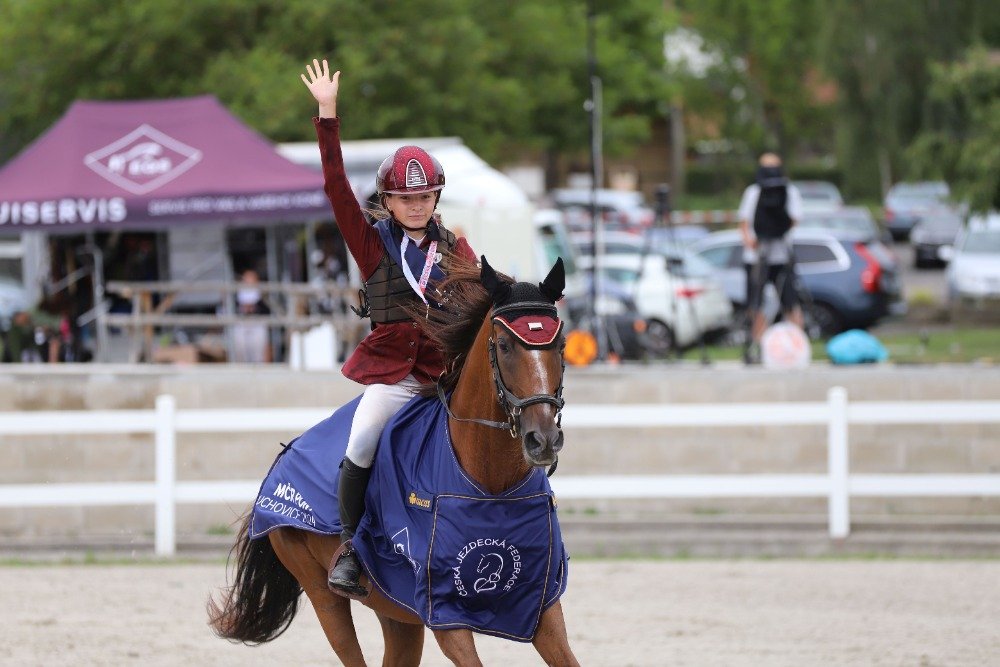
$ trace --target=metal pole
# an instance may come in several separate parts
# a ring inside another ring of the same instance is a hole
[[[106,319],[107,311],[105,301],[105,285],[103,269],[103,253],[90,234],[90,239],[85,245],[79,248],[78,253],[85,253],[91,255],[92,267],[92,291],[93,307],[92,311],[95,315],[96,352],[95,359],[99,362],[107,362],[110,354]]]
[[[596,39],[596,17],[593,0],[588,0],[587,31],[588,75],[591,95],[585,106],[590,115],[591,183],[591,193],[590,210],[593,242],[592,247],[592,267],[590,303],[590,312],[598,348],[596,357],[601,360],[607,359],[607,343],[603,315],[597,311],[597,301],[602,294],[601,261],[604,251],[602,223],[597,214],[597,192],[603,181],[602,137],[601,122],[601,80],[597,74]]]

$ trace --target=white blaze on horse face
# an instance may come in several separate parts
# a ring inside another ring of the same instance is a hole
[[[560,362],[553,366],[550,360],[550,355],[554,353],[552,349],[529,349],[522,350],[528,357],[528,362],[524,364],[521,377],[534,378],[538,381],[534,387],[526,388],[522,396],[542,394],[554,395],[561,383],[562,378],[560,376],[562,367]],[[551,407],[549,404],[540,404]]]

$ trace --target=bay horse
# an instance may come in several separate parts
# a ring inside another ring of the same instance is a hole
[[[565,280],[560,258],[540,284],[518,283],[492,269],[483,257],[480,266],[454,261],[448,278],[438,288],[442,308],[419,312],[415,320],[441,348],[447,366],[436,384],[424,387],[420,401],[441,401],[447,413],[447,431],[455,458],[463,473],[487,494],[499,495],[521,483],[532,473],[545,478],[536,468],[554,467],[564,440],[560,422],[564,365],[562,331],[554,305],[561,296]],[[209,624],[218,636],[251,645],[272,641],[287,629],[297,612],[300,593],[304,591],[312,603],[328,641],[343,665],[366,665],[353,621],[350,599],[330,590],[327,585],[328,566],[341,544],[338,535],[281,526],[254,540],[250,536],[252,509],[243,519],[241,532],[233,549],[235,564],[233,584],[223,589],[221,601],[208,601]],[[425,623],[412,610],[387,597],[367,576],[362,579],[371,592],[359,601],[374,611],[383,630],[384,650],[382,665],[418,665],[422,657]],[[580,665],[570,648],[560,600],[537,610],[534,634],[528,638],[547,665]],[[481,665],[472,630],[466,627],[431,628],[444,656],[461,667]],[[519,326],[517,318],[526,308],[550,312],[556,332],[540,346],[529,329],[539,327],[537,322]],[[371,512],[371,489],[367,507]]]

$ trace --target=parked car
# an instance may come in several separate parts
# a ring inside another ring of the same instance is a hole
[[[580,267],[577,254],[570,241],[564,222],[564,213],[556,209],[539,209],[534,216],[536,239],[535,250],[538,267],[550,267],[559,256],[563,259],[566,282],[563,299],[557,303],[561,315],[567,322],[568,329],[583,328],[592,332],[590,279]],[[614,286],[605,286],[601,298],[596,301],[596,310],[603,318],[606,331],[607,349],[622,359],[629,360],[643,359],[652,354],[659,354],[669,349],[669,341],[661,340],[655,327],[650,330],[644,318],[640,316],[634,302],[623,289],[615,290]]]
[[[542,275],[554,264],[557,258],[563,258],[566,283],[564,293],[567,298],[583,296],[586,290],[584,276],[578,262],[577,254],[573,247],[566,229],[564,213],[556,209],[539,209],[533,214],[535,266]]]
[[[656,213],[646,204],[642,192],[607,189],[597,189],[596,194],[597,211],[606,229],[619,229],[637,231],[653,225]],[[568,226],[571,231],[592,230],[590,211],[592,193],[590,189],[584,188],[554,189],[550,195],[554,206],[566,212]]]
[[[703,336],[709,336],[727,330],[732,321],[733,309],[722,284],[715,276],[712,268],[688,250],[673,249],[667,254],[618,254],[604,256],[601,266],[602,286],[610,284],[622,287],[634,300],[640,315],[646,319],[650,336],[660,341],[668,341],[666,348],[685,347],[697,342]]]
[[[868,328],[890,315],[902,315],[906,309],[902,296],[895,257],[885,245],[855,232],[796,228],[792,232],[796,274],[807,299],[805,316],[810,337],[827,337],[851,328]],[[727,295],[737,309],[746,309],[748,268],[744,263],[743,247],[738,229],[717,232],[690,248],[715,269],[724,284]],[[772,317],[778,313],[777,295],[770,288],[765,295],[764,312]]]
[[[989,304],[1000,305],[1000,213],[992,213],[985,216],[975,216],[970,219],[967,226],[959,235],[952,250],[944,252],[949,259],[949,264],[946,274],[948,300],[951,306],[971,305],[981,308]]]
[[[945,260],[942,249],[946,247],[952,248],[963,225],[963,219],[951,209],[941,208],[928,211],[913,228],[910,234],[910,241],[914,251],[914,265],[918,268],[943,264]]]
[[[666,254],[676,247],[686,247],[710,234],[705,228],[694,225],[681,225],[674,229],[661,227],[649,228],[642,235],[623,231],[603,231],[604,254]],[[569,235],[570,241],[576,251],[579,267],[584,271],[592,270],[594,245],[592,232],[578,231]]]
[[[863,207],[844,207],[836,210],[806,212],[798,223],[798,228],[828,230],[834,232],[852,232],[863,236],[868,240],[879,240],[886,244],[891,244],[892,238],[888,231],[881,228],[867,208]]]
[[[659,356],[669,351],[673,341],[664,329],[655,324],[650,328],[648,320],[640,315],[634,300],[626,288],[606,280],[601,289],[601,295],[593,301],[589,292],[584,297],[567,297],[560,303],[565,305],[567,330],[580,329],[595,333],[593,318],[595,313],[601,317],[605,334],[606,350],[624,360],[642,360],[652,356]],[[590,307],[591,303],[595,304],[594,313]]]
[[[926,181],[928,182],[900,182],[891,187],[884,200],[884,222],[894,240],[905,240],[909,238],[912,229],[928,211],[939,208],[946,203],[950,193],[948,185],[943,182]]]
[[[646,230],[644,235],[654,249],[659,249],[677,245],[684,247],[704,238],[711,233],[706,227],[694,224],[677,224],[672,226],[658,227],[653,227]]]
[[[803,212],[830,211],[842,208],[844,203],[843,197],[835,184],[825,181],[792,181],[792,185],[798,190],[801,197]]]
[[[653,253],[653,248],[643,235],[622,231],[602,231],[603,255],[635,254],[639,255]],[[588,231],[576,231],[569,234],[569,239],[576,255],[578,267],[585,272],[589,272],[593,269],[594,235]]]

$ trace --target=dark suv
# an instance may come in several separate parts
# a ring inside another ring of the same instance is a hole
[[[792,233],[797,275],[804,290],[807,325],[813,338],[817,334],[827,337],[851,328],[868,328],[887,316],[905,314],[906,305],[902,298],[895,257],[884,244],[865,235],[847,231],[838,232],[814,229],[795,229]],[[740,235],[736,229],[714,233],[692,245],[690,249],[715,267],[735,308],[739,310],[745,309],[747,273]],[[776,294],[770,288],[765,295],[764,311],[773,316],[778,311]]]

